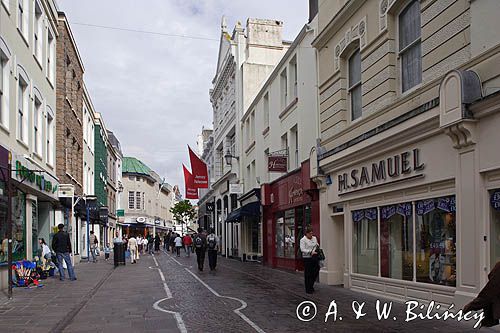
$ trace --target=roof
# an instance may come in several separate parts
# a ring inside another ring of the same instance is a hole
[[[122,173],[128,173],[141,174],[152,177],[151,176],[151,169],[146,165],[142,162],[136,158],[132,157],[124,157],[123,160],[122,169]]]

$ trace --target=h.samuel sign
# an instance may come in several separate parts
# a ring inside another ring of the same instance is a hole
[[[342,194],[362,188],[367,188],[376,185],[387,183],[401,179],[405,179],[413,173],[417,173],[424,168],[425,164],[420,161],[420,153],[418,148],[406,152],[383,159],[362,167],[349,170],[349,172],[342,173],[338,175],[338,192]]]

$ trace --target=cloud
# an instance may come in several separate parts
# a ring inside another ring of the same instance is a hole
[[[245,24],[247,18],[270,18],[284,21],[284,39],[292,41],[307,20],[307,0],[242,1],[201,0],[151,0],[146,2],[130,0],[88,0],[84,1],[68,0],[58,0],[60,10],[66,12],[85,67],[85,80],[97,112],[101,113],[108,129],[112,130],[120,141],[125,156],[134,156],[140,159],[171,184],[183,186],[182,162],[189,166],[187,144],[195,147],[196,138],[203,125],[211,127],[212,112],[208,93],[216,68],[221,16],[226,15],[229,30],[239,21]],[[194,39],[99,28],[81,24],[109,26],[141,31],[152,31],[167,34],[205,37],[209,39]]]

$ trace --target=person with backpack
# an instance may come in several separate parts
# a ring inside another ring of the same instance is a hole
[[[92,260],[95,264],[97,262],[96,253],[98,244],[98,240],[95,234],[94,235],[94,231],[90,231],[89,243],[90,245],[90,252],[92,256]]]
[[[183,243],[185,250],[187,258],[188,257],[190,257],[191,250],[192,248],[192,244],[193,242],[191,236],[188,234],[186,234],[183,238]]]
[[[197,258],[198,267],[199,271],[203,271],[207,241],[207,238],[205,232],[204,234],[202,227],[198,228],[198,232],[195,236],[193,241]]]
[[[219,250],[219,239],[217,235],[216,236],[215,231],[212,227],[212,229],[210,229],[210,233],[207,237],[207,242],[208,256],[210,271],[212,271],[216,270],[217,260],[217,254]]]
[[[64,224],[58,224],[58,233],[55,234],[52,241],[52,249],[56,252],[57,264],[60,276],[60,280],[63,281],[65,278],[64,268],[63,265],[63,261],[65,262],[67,267],[70,280],[74,281],[76,278],[73,267],[71,259],[72,248],[69,234],[64,231]]]

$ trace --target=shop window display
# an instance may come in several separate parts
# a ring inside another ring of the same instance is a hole
[[[445,197],[419,201],[415,202],[416,216],[416,281],[451,286],[456,286],[456,227],[455,218],[456,214],[455,201],[455,196]]]
[[[7,255],[8,246],[7,239],[7,204],[8,200],[7,196],[6,185],[4,181],[0,180],[0,235],[1,239],[0,246],[0,264],[4,263],[8,260]]]
[[[295,258],[295,213],[294,209],[285,211],[284,235],[284,258]]]
[[[26,225],[25,220],[26,198],[24,193],[20,191],[16,191],[14,196],[12,198],[12,206],[13,210],[12,215],[12,239],[13,261],[23,260],[26,257],[24,240],[25,238],[25,227]],[[5,184],[1,185],[3,194],[0,198],[1,199],[0,208],[0,233],[2,236],[2,241],[0,250],[0,264],[5,264],[8,259],[7,226],[7,200],[5,188]]]
[[[490,268],[493,268],[500,259],[500,189],[491,192],[490,201],[492,214],[491,217],[490,244],[491,249],[490,262]]]
[[[276,256],[279,257],[283,257],[284,255],[284,217],[278,217],[276,220],[276,231],[275,238]]]
[[[379,260],[378,259],[378,224],[377,209],[375,208],[353,211],[353,272],[356,273],[371,275],[378,275]]]
[[[32,205],[32,247],[33,257],[37,256],[38,254],[39,247],[38,238],[39,233],[38,204],[36,201],[33,201],[31,207]]]
[[[380,244],[381,276],[385,277],[413,281],[413,214],[412,203],[403,203],[401,204],[393,205],[381,207],[380,220]]]

